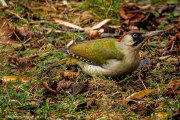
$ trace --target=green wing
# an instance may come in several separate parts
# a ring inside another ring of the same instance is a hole
[[[115,44],[117,40],[116,39],[108,38],[103,38],[105,39],[100,39],[88,41],[80,43],[73,45],[69,48],[72,53],[83,58],[88,60],[92,62],[97,65],[102,65],[106,63],[106,60],[111,59],[116,59],[120,60],[122,59],[124,55],[119,51],[116,49]]]

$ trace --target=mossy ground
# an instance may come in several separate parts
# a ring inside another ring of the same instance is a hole
[[[80,94],[63,94],[51,95],[44,99],[45,88],[41,85],[43,81],[54,81],[52,80],[60,81],[64,78],[59,74],[58,70],[63,70],[80,71],[80,68],[76,66],[69,67],[67,64],[63,64],[53,69],[53,71],[41,79],[38,79],[39,74],[53,64],[64,58],[64,55],[58,48],[66,45],[72,39],[82,39],[86,38],[86,34],[79,32],[69,32],[69,29],[65,28],[54,23],[52,18],[57,16],[62,19],[71,23],[73,23],[82,27],[89,27],[106,18],[109,18],[113,20],[108,24],[118,25],[120,21],[119,12],[120,5],[125,3],[118,0],[90,0],[85,2],[69,1],[71,4],[66,6],[66,5],[59,4],[63,2],[53,1],[34,1],[30,2],[14,0],[16,1],[8,1],[8,8],[1,8],[4,12],[0,13],[1,18],[6,22],[11,22],[13,25],[18,27],[23,26],[27,26],[31,36],[25,36],[13,34],[12,39],[18,42],[22,46],[16,46],[2,45],[0,49],[0,76],[16,76],[19,80],[15,82],[11,81],[7,82],[6,87],[0,87],[0,119],[4,118],[15,119],[55,119],[59,118],[64,119],[99,119],[103,120],[110,119],[133,119],[131,120],[150,118],[148,119],[153,119],[156,117],[156,113],[162,113],[165,117],[165,119],[172,118],[173,111],[180,108],[180,96],[178,95],[174,98],[162,96],[162,94],[167,85],[170,80],[179,80],[179,71],[176,71],[177,66],[172,62],[178,60],[177,56],[172,56],[166,59],[160,60],[155,57],[160,55],[156,47],[161,49],[167,41],[167,38],[160,41],[161,44],[151,41],[143,47],[142,53],[157,63],[151,66],[147,66],[141,70],[136,71],[132,74],[124,78],[117,82],[112,79],[103,77],[91,77],[89,83],[92,90],[88,90],[87,92]],[[117,101],[124,99],[130,95],[144,89],[153,89],[157,92],[152,95],[147,96],[142,100],[149,101],[154,101],[164,106],[156,109],[149,115],[146,114],[142,115],[135,112],[127,106],[126,107],[119,105]],[[10,65],[8,59],[10,55],[19,58],[27,56],[37,54],[39,56],[35,58],[32,66],[27,64],[25,67]],[[77,110],[78,105],[85,102],[91,98],[95,98],[96,104],[90,108],[81,110]],[[70,81],[74,82],[85,81],[90,77],[82,73],[79,76]],[[20,77],[28,77],[28,82],[25,83],[21,81]],[[142,73],[141,80],[138,76],[138,72]],[[160,2],[156,0],[151,0],[152,3]],[[163,22],[160,27],[164,27]],[[166,3],[168,1],[161,1]]]

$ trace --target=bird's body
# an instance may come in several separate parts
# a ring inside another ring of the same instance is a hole
[[[131,33],[124,36],[120,42],[119,40],[112,38],[108,38],[93,40],[79,43],[71,46],[67,49],[66,48],[66,53],[68,53],[73,57],[79,60],[78,63],[79,65],[85,73],[92,75],[116,76],[125,75],[132,72],[133,71],[139,66],[140,62],[139,50],[144,43],[143,39],[137,37],[144,35],[143,34],[145,33],[138,32],[134,32],[136,33]]]
[[[136,69],[139,64],[140,60],[139,54],[137,51],[133,51],[133,53],[128,53],[130,52],[123,51],[120,49],[116,49],[116,45],[117,47],[118,45],[117,39],[109,38],[105,38],[103,39],[93,40],[85,42],[80,43],[72,46],[69,48],[69,54],[71,51],[72,57],[74,53],[74,57],[78,59],[82,59],[83,60],[78,62],[78,63],[84,72],[88,74],[101,74],[107,76],[115,76],[124,74],[132,71],[135,69]],[[123,70],[118,68],[124,68]],[[86,63],[88,62],[89,64]],[[83,61],[84,59],[84,63]]]

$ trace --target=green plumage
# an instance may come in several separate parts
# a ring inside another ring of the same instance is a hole
[[[113,59],[122,60],[124,55],[124,54],[116,49],[115,44],[117,41],[117,39],[107,38],[103,38],[105,39],[100,39],[94,40],[83,42],[73,45],[69,48],[71,51],[73,53],[92,62],[97,65],[101,65],[100,66],[106,63],[108,61],[106,60]]]

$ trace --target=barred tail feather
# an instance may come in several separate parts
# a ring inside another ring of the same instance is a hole
[[[66,48],[60,48],[60,51],[69,55],[72,57],[84,62],[85,62],[89,64],[94,64],[92,62],[82,57],[75,54],[70,50]]]

